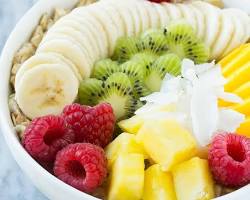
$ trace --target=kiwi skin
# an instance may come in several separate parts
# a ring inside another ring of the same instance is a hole
[[[170,25],[164,29],[164,34],[166,38],[166,42],[168,47],[170,51],[178,55],[181,59],[188,58],[192,60],[197,64],[208,62],[209,56],[209,48],[205,45],[206,44],[200,40],[196,35],[192,26],[185,21],[183,20],[179,20],[181,21],[176,21],[172,23],[170,23]]]
[[[113,60],[117,60],[120,63],[122,63],[129,60],[133,55],[141,51],[140,43],[139,39],[136,37],[122,37],[117,40],[113,56],[112,57]]]
[[[94,78],[90,78],[90,79],[83,80],[80,84],[78,93],[79,99],[79,103],[86,105],[94,106],[94,105],[98,104],[98,102],[99,98],[103,95],[105,86],[103,81]]]
[[[93,71],[91,77],[94,78],[105,81],[110,75],[116,72],[118,72],[119,68],[118,69],[118,64],[117,62],[110,59],[103,59],[99,61],[98,61],[95,63]]]

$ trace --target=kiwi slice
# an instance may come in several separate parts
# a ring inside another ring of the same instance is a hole
[[[184,21],[177,21],[173,23],[170,23],[170,25],[164,29],[164,34],[166,38],[166,42],[168,47],[170,51],[178,55],[181,59],[188,58],[192,60],[197,64],[204,63],[208,61],[209,57],[209,50],[205,43],[200,40],[196,35],[191,25]]]
[[[99,61],[98,61],[95,63],[93,71],[91,77],[101,80],[105,81],[110,75],[116,72],[118,72],[118,63],[109,59],[103,59]]]
[[[160,53],[165,52],[169,49],[168,48],[165,35],[164,34],[163,30],[159,29],[151,29],[142,34],[142,35],[140,39],[141,42],[140,46],[143,52],[144,51],[149,51],[155,54],[162,54]]]
[[[160,91],[160,86],[161,88],[162,81],[167,73],[169,73],[175,76],[179,75],[181,71],[181,60],[177,55],[173,54],[166,54],[162,56],[161,56],[147,69],[145,79],[144,79],[146,87],[150,89],[152,91],[150,92],[155,92]]]
[[[103,95],[99,98],[98,103],[107,102],[111,104],[112,106],[117,120],[128,118],[133,115],[133,114],[135,110],[138,106],[138,104],[135,99],[133,95],[133,86],[131,82],[129,77],[125,74],[121,72],[119,72],[112,74],[105,82],[105,87]]]
[[[133,86],[133,93],[136,98],[137,98],[148,95],[150,92],[145,86],[143,83],[144,78],[145,76],[146,70],[145,66],[141,63],[134,60],[131,60],[124,63],[120,66],[120,71],[124,73],[129,77],[131,82]]]
[[[135,37],[122,37],[117,40],[115,50],[114,49],[113,59],[119,61],[117,62],[122,63],[130,59],[133,55],[141,51],[140,43],[139,39]]]
[[[140,65],[147,69],[151,68],[150,67],[155,61],[159,56],[153,53],[149,52],[140,52],[142,53],[138,53],[134,55],[131,59],[132,60]]]
[[[78,93],[79,99],[79,103],[83,104],[84,105],[90,105],[92,106],[98,104],[98,102],[99,98],[103,96],[104,88],[104,82],[100,80],[94,78],[90,78],[90,79],[83,80],[80,84]]]

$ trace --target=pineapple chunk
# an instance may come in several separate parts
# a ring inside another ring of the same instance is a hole
[[[106,147],[105,152],[108,162],[108,166],[109,170],[112,166],[112,165],[118,156],[119,154],[126,153],[133,153],[144,154],[144,151],[142,147],[137,143],[135,139],[135,135],[127,133],[122,133],[113,141]]]
[[[112,168],[111,176],[110,185],[108,196],[108,200],[138,200],[142,199],[144,183],[144,159],[143,155],[139,154],[123,154],[119,155],[114,164]]]
[[[214,185],[212,177],[209,168],[207,160],[201,159],[197,157],[195,157],[190,160],[180,164],[173,169],[173,175],[174,183],[176,191],[177,199],[180,200],[209,200],[215,197],[214,192]]]
[[[137,134],[137,133],[144,123],[145,123],[149,120],[153,119],[155,117],[151,117],[158,114],[157,113],[165,112],[169,111],[176,111],[176,106],[174,105],[161,105],[153,106],[151,105],[145,108],[144,106],[144,110],[143,114],[136,115],[129,119],[123,120],[118,123],[118,126],[124,131],[133,134]]]
[[[145,172],[144,192],[143,196],[143,200],[176,200],[176,196],[175,192],[174,187],[172,176],[169,172],[164,172],[161,170],[161,166],[159,164],[155,164],[147,169]]]
[[[195,140],[191,134],[186,130],[179,125],[176,121],[168,120],[156,120],[158,121],[153,121],[145,123],[136,136],[136,140],[143,146],[145,151],[150,158],[156,163],[161,165],[164,171],[170,170],[173,166],[191,158],[196,155],[197,151],[197,145]]]
[[[139,130],[143,124],[144,122],[142,118],[136,115],[132,117],[132,118],[120,121],[118,124],[119,127],[124,131],[132,134],[136,134]]]

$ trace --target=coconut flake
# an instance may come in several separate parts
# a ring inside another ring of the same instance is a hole
[[[235,132],[236,130],[245,119],[245,116],[242,114],[238,112],[231,109],[224,109],[224,108],[219,110],[219,116],[218,125],[217,129],[219,130],[223,130],[227,132]]]

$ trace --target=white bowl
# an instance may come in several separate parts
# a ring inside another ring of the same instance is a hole
[[[29,10],[17,25],[9,37],[3,50],[0,60],[0,78],[1,82],[0,87],[0,127],[6,141],[15,159],[21,168],[33,182],[36,187],[50,199],[57,200],[96,200],[98,199],[85,193],[79,191],[61,181],[42,168],[24,149],[20,143],[18,138],[14,130],[10,116],[10,111],[8,106],[9,84],[9,80],[13,57],[15,53],[21,46],[27,40],[37,24],[42,14],[48,12],[50,13],[55,7],[70,8],[78,1],[76,0],[41,0],[36,3],[36,5]],[[250,185],[248,185],[230,194],[217,198],[217,200],[234,200],[238,199],[245,200],[249,199]]]

